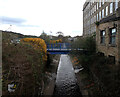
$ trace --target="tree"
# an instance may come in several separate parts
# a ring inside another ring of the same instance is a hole
[[[59,31],[60,32],[55,33],[59,35],[57,36],[62,35],[63,37],[63,32]]]
[[[40,36],[41,39],[45,40],[46,43],[50,43],[50,39],[49,35],[48,35],[43,31]]]

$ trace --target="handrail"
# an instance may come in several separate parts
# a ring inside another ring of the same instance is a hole
[[[47,44],[47,47],[48,51],[50,49],[71,49],[71,44],[69,43],[56,43],[54,44],[50,43],[52,44]]]

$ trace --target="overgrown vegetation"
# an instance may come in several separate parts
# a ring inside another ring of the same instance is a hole
[[[3,78],[2,89],[3,95],[22,95],[26,96],[31,95],[37,96],[42,94],[41,93],[43,87],[42,83],[43,84],[44,75],[46,62],[45,55],[47,53],[42,53],[41,50],[36,50],[34,46],[28,43],[24,42],[16,43],[10,41],[13,39],[18,39],[25,36],[23,36],[18,34],[3,32],[2,35],[3,35],[2,48],[2,70]],[[8,85],[14,83],[14,87],[15,91],[13,92],[9,92],[8,89]],[[42,59],[44,58],[45,60]]]
[[[111,97],[119,95],[120,90],[119,85],[120,87],[120,72],[119,67],[115,66],[116,65],[109,62],[109,58],[106,57],[101,55],[101,54],[96,53],[96,50],[95,37],[91,36],[89,37],[82,38],[79,40],[74,42],[73,45],[76,48],[81,48],[85,50],[86,51],[80,52],[82,51],[77,51],[71,52],[71,56],[73,57],[77,57],[79,61],[79,65],[83,65],[81,66],[84,67],[84,70],[80,72],[80,76],[83,77],[82,80],[82,81],[87,89],[88,89],[89,96],[94,97],[101,97],[106,96],[106,97],[110,96]]]
[[[96,51],[96,46],[95,37],[93,36],[89,36],[91,37],[84,37],[83,39],[83,37],[77,40],[72,43],[72,48],[79,48],[87,50],[89,53],[90,54],[97,52]]]
[[[48,43],[46,44],[50,43],[50,36],[48,35],[43,31],[43,32],[40,36],[40,38],[44,40],[46,42],[44,43]]]
[[[93,60],[93,56],[95,56],[96,52],[96,48],[95,37],[91,36],[89,37],[82,38],[72,43],[72,47],[77,48],[83,49],[85,51],[73,51],[72,50],[71,55],[75,56],[73,55],[77,55],[78,58],[80,62],[83,66],[84,68],[89,69],[87,68],[91,65],[88,64],[93,64],[90,62],[93,62],[94,58]]]

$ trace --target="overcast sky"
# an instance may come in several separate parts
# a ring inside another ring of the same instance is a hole
[[[64,35],[72,35],[70,36],[82,35],[83,29],[83,16],[82,11],[85,0],[0,0],[0,29],[3,30],[15,31],[16,32],[28,35],[35,35],[39,36],[43,31],[50,35],[56,35],[56,32],[60,31],[64,33]],[[10,26],[11,25],[13,26]],[[51,32],[53,33],[50,33]]]

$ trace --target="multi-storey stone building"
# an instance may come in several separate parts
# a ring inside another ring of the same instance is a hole
[[[94,2],[89,1],[91,2],[85,2],[84,6],[83,7],[83,36],[90,35],[92,33],[96,32],[96,27],[94,23],[95,22],[96,22],[97,11],[96,13],[97,9],[97,2],[92,1]]]
[[[83,35],[86,36],[84,35],[89,35],[95,32],[96,32],[96,24],[95,26],[96,21],[98,21],[102,20],[102,19],[107,17],[111,15],[116,12],[116,10],[118,7],[118,1],[120,0],[112,0],[117,2],[106,2],[110,0],[87,0],[87,3],[86,1],[83,7]],[[98,2],[95,1],[100,1]]]
[[[95,32],[96,34],[96,38],[97,50],[98,52],[102,52],[105,55],[111,57],[109,58],[114,58],[116,64],[120,64],[120,1],[118,0],[112,0],[115,2],[106,2],[109,0],[98,0],[101,2],[94,2],[96,1],[91,2],[87,2],[84,4],[83,11],[83,36],[91,35],[91,34]]]

